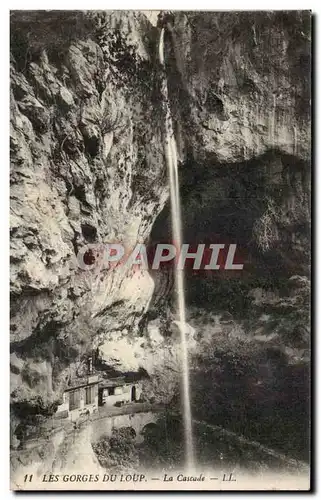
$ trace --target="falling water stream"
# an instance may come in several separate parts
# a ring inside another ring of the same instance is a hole
[[[186,469],[190,471],[194,470],[194,454],[192,428],[192,422],[190,396],[189,367],[186,328],[186,313],[184,283],[184,270],[179,270],[177,264],[175,267],[175,280],[179,321],[179,325],[181,340],[182,380],[183,407]],[[165,121],[164,148],[169,177],[172,227],[172,234],[173,240],[177,248],[180,249],[182,244],[182,233],[181,210],[178,171],[177,149],[174,134],[169,102],[167,82],[166,76],[163,77],[161,89],[165,111]],[[165,74],[164,45],[164,27],[161,31],[159,45],[159,58]]]

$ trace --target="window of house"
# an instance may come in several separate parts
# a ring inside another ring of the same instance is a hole
[[[86,394],[85,403],[86,405],[91,404],[93,404],[95,400],[95,395],[94,386],[90,386],[92,387],[86,387]]]
[[[108,393],[109,397],[111,395],[115,395],[115,387],[111,387],[109,388],[108,389]]]
[[[69,410],[71,410],[76,409],[80,407],[80,391],[78,390],[74,390],[76,391],[71,391],[69,394]]]

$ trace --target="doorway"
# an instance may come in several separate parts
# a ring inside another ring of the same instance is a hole
[[[131,401],[136,401],[136,388],[134,385],[131,390]]]

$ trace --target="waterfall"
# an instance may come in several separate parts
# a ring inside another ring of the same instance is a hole
[[[164,76],[161,91],[165,108],[164,149],[167,167],[169,176],[171,209],[172,231],[173,242],[176,246],[176,248],[181,249],[182,241],[182,233],[181,210],[178,171],[177,149],[174,134],[169,102],[167,82],[165,71],[164,50],[164,28],[162,28],[160,36],[159,47],[159,56],[160,62],[164,69]],[[182,382],[183,407],[184,425],[185,451],[185,457],[187,470],[193,470],[194,466],[194,457],[190,395],[189,366],[186,330],[186,313],[184,283],[184,270],[179,270],[175,265],[175,280],[181,342]]]

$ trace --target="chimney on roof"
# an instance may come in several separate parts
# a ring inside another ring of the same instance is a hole
[[[88,375],[91,375],[93,372],[93,361],[91,356],[90,356],[87,361],[88,373]]]

